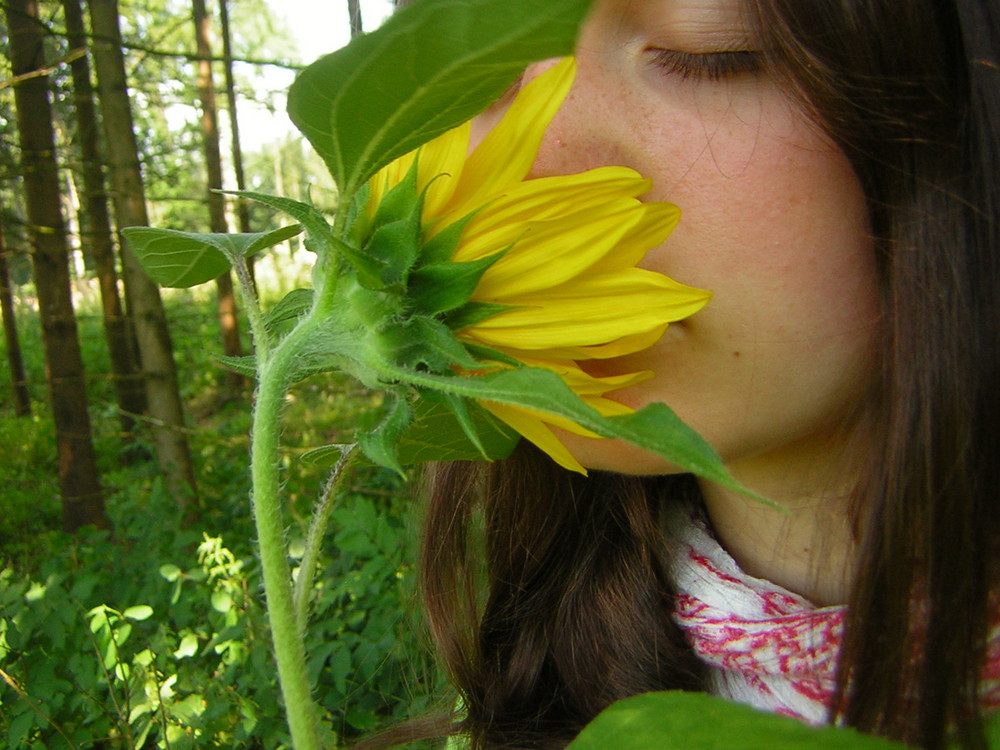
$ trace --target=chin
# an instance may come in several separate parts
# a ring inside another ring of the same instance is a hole
[[[637,476],[659,476],[687,473],[679,467],[654,454],[621,440],[593,438],[584,437],[555,428],[553,430],[574,456],[587,470],[602,471]]]

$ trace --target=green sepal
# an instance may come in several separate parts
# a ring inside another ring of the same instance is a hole
[[[409,291],[416,310],[427,315],[438,315],[456,310],[468,302],[482,276],[504,253],[500,252],[475,261],[437,263],[420,267],[410,275]]]
[[[427,369],[433,372],[446,373],[457,367],[469,369],[479,367],[480,363],[470,354],[463,343],[457,339],[451,330],[441,322],[425,316],[414,316],[403,323],[389,327],[378,335],[382,349],[388,359],[408,369]]]
[[[907,746],[884,738],[860,733],[854,729],[830,726],[811,726],[799,720],[756,709],[702,693],[670,691],[648,693],[625,699],[604,710],[567,746],[566,750],[904,750]]]
[[[417,190],[415,163],[404,180],[392,188],[379,205],[372,226],[372,234],[364,246],[364,253],[376,260],[383,268],[381,279],[385,288],[404,284],[411,269],[419,256],[422,241],[421,224],[422,199]]]
[[[249,256],[301,233],[302,226],[292,225],[268,232],[258,233],[194,233],[140,226],[123,228],[122,234],[150,277],[161,286],[173,288],[187,288],[216,279],[230,269],[232,259],[242,256]]]
[[[432,236],[422,246],[419,262],[420,266],[451,262],[457,251],[465,227],[480,209],[476,209],[457,221],[453,222],[443,229]]]
[[[413,419],[413,410],[405,397],[396,393],[386,396],[392,400],[388,413],[380,425],[373,431],[360,433],[357,437],[359,445],[366,456],[374,463],[394,471],[405,479],[406,475],[398,456],[397,445]]]
[[[371,223],[368,214],[368,204],[371,192],[370,183],[366,182],[356,192],[353,197],[347,205],[347,209],[344,215],[344,236],[347,243],[359,247],[363,244],[364,238],[370,234],[370,227]]]
[[[353,270],[360,285],[369,290],[378,291],[385,289],[387,285],[383,279],[388,275],[388,264],[372,255],[364,250],[360,250],[345,243],[337,243],[338,251],[343,259],[348,263]]]
[[[386,330],[397,324],[406,309],[407,301],[405,297],[393,291],[380,289],[373,289],[363,284],[360,279],[355,279],[353,285],[350,280],[341,285],[340,293],[343,299],[347,300],[358,323],[368,330]],[[344,320],[332,320],[331,325],[344,325]]]
[[[383,226],[401,221],[412,216],[414,204],[423,203],[417,189],[418,165],[418,159],[414,159],[407,173],[402,180],[388,190],[376,208],[372,223],[373,230]]]
[[[484,369],[484,364],[493,363],[500,363],[509,365],[513,367],[520,367],[525,366],[523,362],[517,359],[492,348],[469,342],[463,342],[467,350],[479,361],[480,365],[477,369]]]
[[[520,439],[520,435],[510,427],[497,419],[473,402],[466,402],[468,418],[478,439],[479,446],[470,441],[467,429],[461,425],[453,410],[437,399],[430,397],[430,392],[421,391],[422,396],[414,405],[414,418],[409,428],[400,439],[398,450],[399,460],[404,466],[432,461],[460,460],[467,461],[481,460],[485,457],[491,460],[507,459]]]
[[[469,302],[443,316],[447,326],[454,330],[460,330],[477,324],[500,313],[517,308],[513,306],[496,303],[476,302]]]

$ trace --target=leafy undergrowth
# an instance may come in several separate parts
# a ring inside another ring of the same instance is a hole
[[[98,322],[84,316],[81,331],[92,387],[91,412],[113,534],[91,530],[72,536],[61,533],[53,430],[37,375],[42,370],[29,316],[22,324],[22,340],[33,381],[34,417],[18,418],[0,408],[0,441],[11,448],[0,456],[0,747],[20,748],[282,748],[288,743],[269,642],[247,493],[248,401],[219,396],[219,369],[210,358],[216,339],[210,304],[185,298],[171,308],[183,386],[192,416],[191,443],[199,475],[200,519],[186,527],[150,461],[125,459],[130,453],[120,443],[109,384],[99,376],[103,363]],[[329,725],[345,742],[402,719],[424,713],[443,690],[425,645],[413,598],[411,501],[401,481],[386,472],[362,469],[334,514],[314,592],[308,639],[310,673]],[[330,379],[305,382],[288,405],[285,468],[291,540],[300,539],[325,470],[307,460],[309,449],[338,440],[338,430],[378,408],[369,397]]]

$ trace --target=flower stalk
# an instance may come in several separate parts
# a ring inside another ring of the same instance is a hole
[[[281,413],[288,387],[288,374],[314,327],[312,315],[302,320],[292,333],[278,344],[268,357],[258,359],[259,380],[254,408],[251,438],[251,492],[269,621],[280,686],[293,745],[296,750],[320,750],[319,711],[313,699],[307,674],[304,641],[304,619],[297,614],[280,496],[279,458]]]

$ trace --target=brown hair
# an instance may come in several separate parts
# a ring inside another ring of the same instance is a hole
[[[943,748],[952,732],[964,748],[985,748],[978,695],[986,638],[996,611],[996,580],[1000,430],[1000,218],[1000,70],[1000,4],[992,0],[755,0],[751,5],[771,70],[799,94],[848,155],[866,191],[880,274],[884,359],[875,398],[876,450],[857,493],[855,520],[861,551],[841,660],[840,693],[833,710],[848,724],[928,748]],[[433,636],[460,694],[472,747],[560,748],[605,705],[631,694],[656,689],[702,689],[705,673],[671,620],[672,586],[661,558],[656,509],[661,500],[697,490],[689,477],[642,479],[596,473],[588,480],[568,474],[525,445],[511,459],[487,467],[465,464],[441,465],[431,473],[423,558],[423,585]]]

